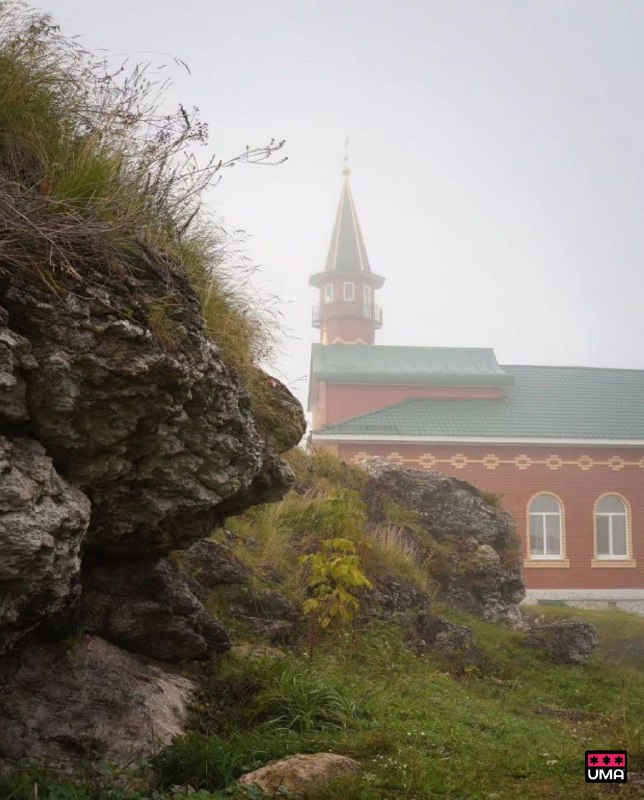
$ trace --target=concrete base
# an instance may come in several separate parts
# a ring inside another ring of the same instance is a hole
[[[529,589],[523,602],[527,605],[536,605],[541,603],[545,605],[553,604],[577,607],[587,609],[600,609],[617,608],[632,613],[644,615],[644,589]]]

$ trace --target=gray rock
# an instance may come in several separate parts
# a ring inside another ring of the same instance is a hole
[[[28,341],[8,328],[8,313],[0,306],[0,425],[10,424],[27,420],[29,415],[26,400],[26,382],[24,376],[24,371],[36,367],[35,361],[31,355],[31,349]]]
[[[174,661],[203,658],[212,653],[220,653],[230,649],[230,641],[224,628],[210,616],[174,566],[167,558],[122,560],[99,556],[84,558],[82,574],[83,589],[77,613],[79,626],[129,650],[162,660]]]
[[[70,764],[95,756],[124,765],[135,758],[151,755],[184,731],[188,705],[196,689],[194,682],[148,660],[125,652],[96,637],[84,636],[71,643],[28,645],[18,654],[0,659],[0,720],[0,762],[37,758]]]
[[[364,489],[370,520],[373,524],[387,524],[387,505],[398,504],[409,518],[409,522],[402,522],[403,533],[428,557],[428,568],[439,588],[443,599],[491,621],[502,621],[519,627],[522,623],[518,605],[526,594],[521,573],[520,544],[511,516],[488,502],[476,488],[467,482],[448,477],[438,472],[405,469],[381,459],[373,459],[364,465],[370,477]]]
[[[390,576],[384,576],[376,579],[373,590],[367,593],[364,599],[363,604],[369,615],[386,619],[395,614],[399,614],[412,610],[428,610],[430,606],[430,598],[428,594],[407,581],[394,579]]]
[[[54,615],[62,613],[77,595],[80,564],[79,549],[90,518],[90,502],[80,491],[68,485],[56,472],[40,444],[28,438],[6,439],[0,435],[0,654],[20,638]]]
[[[523,641],[525,647],[541,650],[557,663],[582,665],[588,662],[599,642],[596,626],[581,619],[566,620],[542,624],[535,627],[528,633]]]
[[[414,628],[416,649],[420,652],[435,652],[458,668],[475,663],[478,657],[473,635],[469,628],[451,622],[443,618],[433,615],[426,611],[421,611],[418,615]]]
[[[269,589],[249,589],[238,594],[231,603],[231,607],[237,614],[258,618],[264,620],[277,620],[296,621],[299,617],[297,608],[286,596],[277,590]]]
[[[0,267],[0,295],[11,320],[11,333],[27,340],[39,368],[24,371],[32,428],[65,479],[82,490],[92,501],[92,517],[85,546],[90,550],[128,556],[172,550],[208,536],[225,515],[240,512],[252,504],[280,498],[293,483],[292,473],[275,452],[297,444],[306,427],[301,407],[281,385],[267,385],[265,404],[274,402],[284,425],[262,435],[237,373],[223,362],[218,348],[205,333],[196,296],[182,275],[150,262],[135,274],[122,270],[93,276],[88,266],[82,282],[60,275],[61,291],[57,296],[26,281],[19,271]],[[153,311],[164,310],[165,329],[161,331]]]
[[[246,583],[252,573],[234,553],[224,544],[210,540],[203,540],[193,544],[186,550],[174,553],[173,557],[183,575],[198,586],[201,592],[222,585],[233,585]]]

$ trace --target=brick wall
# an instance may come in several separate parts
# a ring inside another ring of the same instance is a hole
[[[338,443],[330,446],[346,461],[351,462],[372,455],[383,456],[409,467],[433,469],[470,482],[481,489],[499,494],[503,506],[515,518],[525,557],[527,550],[527,506],[533,495],[539,492],[548,492],[560,497],[564,510],[564,526],[568,567],[551,567],[547,561],[534,562],[545,566],[526,566],[523,572],[529,589],[577,589],[644,588],[644,448],[502,445],[364,444]],[[618,493],[628,501],[631,510],[632,554],[636,567],[591,566],[594,558],[594,536],[593,509],[597,498],[606,493]]]

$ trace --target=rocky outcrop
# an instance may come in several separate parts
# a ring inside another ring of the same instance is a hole
[[[359,763],[350,758],[332,753],[319,753],[315,754],[297,754],[268,764],[241,777],[238,784],[245,787],[254,787],[268,798],[277,797],[281,789],[286,795],[303,800],[312,797],[325,785],[334,780],[357,773],[360,769]]]
[[[72,642],[30,645],[22,648],[21,652],[0,661],[0,720],[0,763],[42,757],[65,764],[95,756],[124,765],[138,757],[152,754],[184,730],[187,708],[197,686],[192,681],[148,660],[125,652],[99,638],[84,636]]]
[[[599,642],[597,630],[595,626],[581,619],[571,619],[537,625],[529,632],[523,642],[524,646],[529,648],[544,651],[554,662],[562,664],[575,664],[582,665],[588,663]]]
[[[372,459],[364,465],[370,476],[364,490],[370,521],[377,525],[389,523],[392,505],[404,511],[399,523],[404,534],[427,558],[428,570],[440,588],[443,599],[491,621],[503,621],[518,626],[522,624],[518,606],[525,594],[520,565],[520,545],[511,516],[493,505],[472,485],[436,472],[405,469],[380,459]]]
[[[284,495],[294,478],[278,453],[298,443],[306,427],[301,407],[282,384],[266,376],[261,401],[273,414],[270,430],[263,429],[236,372],[224,362],[216,345],[205,332],[197,297],[180,269],[145,259],[137,268],[101,264],[94,258],[79,271],[61,270],[50,281],[0,262],[0,421],[2,477],[0,488],[0,583],[3,593],[0,615],[0,653],[23,635],[66,609],[77,597],[80,548],[94,559],[85,571],[84,615],[101,633],[135,649],[146,639],[142,652],[162,657],[190,657],[227,647],[226,636],[187,588],[158,561],[159,556],[208,536],[227,515]],[[134,586],[135,576],[155,585],[159,593],[153,602],[143,590],[129,593],[137,600],[126,612],[124,599],[106,591],[109,572],[114,586]],[[134,632],[143,620],[154,617],[158,642]],[[106,609],[121,607],[130,632],[114,624]],[[114,557],[135,563],[115,566]],[[181,640],[188,649],[180,656]]]
[[[82,574],[83,592],[76,616],[78,628],[101,636],[130,650],[158,659],[172,661],[203,658],[212,653],[220,653],[230,649],[230,640],[224,628],[210,616],[179,573],[175,565],[166,558],[122,560],[95,556],[84,559]]]
[[[476,663],[479,654],[475,645],[473,635],[469,628],[451,622],[441,617],[432,615],[428,610],[423,610],[418,614],[414,627],[414,644],[417,652],[432,652],[440,656],[456,669],[461,669]]]
[[[243,584],[250,578],[252,572],[232,552],[230,548],[220,542],[209,540],[203,540],[195,543],[186,550],[174,552],[173,557],[183,575],[189,576],[191,587],[200,596],[217,586]]]
[[[16,386],[25,381],[31,429],[66,479],[86,494],[92,502],[92,518],[85,545],[88,549],[127,556],[173,549],[209,535],[225,514],[285,493],[293,480],[289,469],[277,458],[273,445],[260,435],[251,411],[250,402],[235,373],[223,362],[215,344],[204,333],[196,297],[187,283],[178,275],[154,273],[136,281],[127,275],[111,282],[103,275],[100,290],[89,281],[66,287],[59,295],[44,291],[0,266],[0,291],[12,335],[28,341],[36,368],[19,370]],[[301,410],[292,403],[280,447],[296,444],[305,427]],[[280,409],[286,408],[281,388],[274,388]]]
[[[413,610],[429,609],[430,603],[430,598],[428,594],[417,587],[409,581],[398,579],[386,575],[377,577],[371,590],[362,601],[369,616],[374,616],[384,619]]]
[[[28,340],[7,328],[8,318],[8,313],[0,306],[0,424],[4,425],[21,422],[29,418],[26,399],[26,382],[23,376],[25,372],[34,368],[36,364],[31,354],[31,349]]]
[[[89,522],[90,506],[88,499],[58,475],[44,449],[38,442],[23,437],[10,440],[0,436],[0,654],[45,620],[64,612],[76,599],[79,587],[80,547]]]

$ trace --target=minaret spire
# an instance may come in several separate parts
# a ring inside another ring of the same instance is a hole
[[[375,305],[374,291],[382,286],[384,278],[372,273],[349,182],[350,169],[348,161],[348,137],[345,143],[342,174],[344,179],[324,271],[311,276],[309,283],[320,290],[320,303],[314,310],[313,325],[321,330],[321,343],[356,343],[373,344],[375,330],[381,327],[381,310]]]
[[[349,161],[348,152],[348,147],[349,141],[348,136],[345,141],[344,158],[343,156],[344,166],[342,171],[342,175],[347,179],[351,172],[348,162]]]

